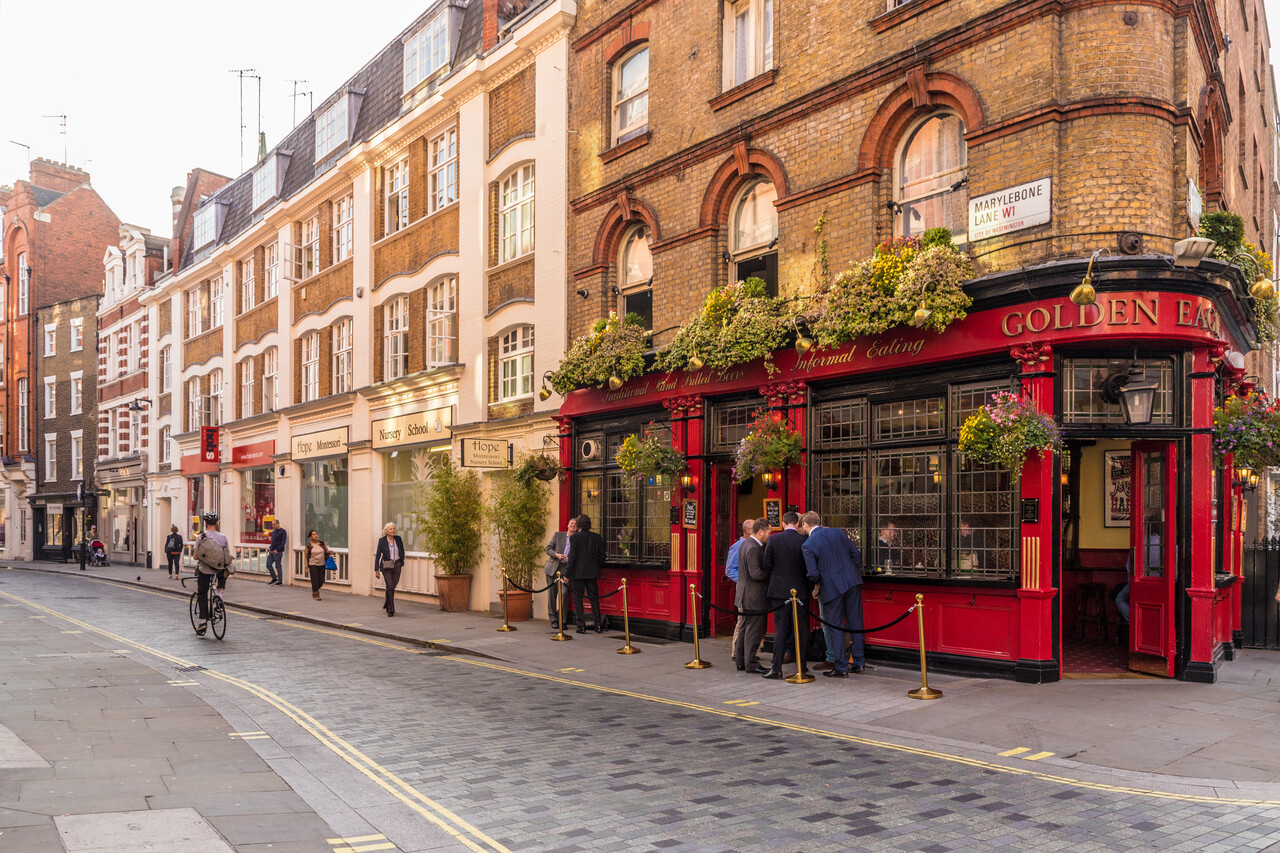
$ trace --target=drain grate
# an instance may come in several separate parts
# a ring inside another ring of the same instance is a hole
[[[176,668],[176,671],[184,673],[191,672],[206,671],[205,667],[198,665],[194,665],[192,666],[182,667]]]

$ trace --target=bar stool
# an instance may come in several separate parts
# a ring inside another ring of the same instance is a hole
[[[1076,627],[1077,639],[1084,640],[1086,626],[1093,625],[1096,629],[1098,639],[1105,641],[1108,635],[1108,623],[1105,608],[1105,588],[1102,583],[1080,583],[1077,588],[1076,613]]]

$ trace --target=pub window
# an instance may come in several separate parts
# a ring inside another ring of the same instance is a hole
[[[939,576],[944,567],[942,557],[943,501],[943,448],[878,451],[874,456],[872,516],[871,523],[874,550],[873,564],[884,567],[887,573],[932,577]]]
[[[862,530],[865,513],[865,453],[842,453],[822,456],[814,465],[818,476],[816,485],[823,522],[826,526],[842,528],[857,545],[863,546]]]
[[[732,209],[732,219],[730,232],[734,279],[743,282],[751,277],[764,280],[768,295],[776,297],[778,290],[777,261],[778,223],[776,206],[777,192],[772,182],[761,180],[752,184],[742,192]]]
[[[955,507],[952,544],[952,558],[953,577],[1004,579],[1013,574],[1014,489],[1011,474],[998,466],[977,463],[957,454],[955,480]]]
[[[618,469],[615,459],[617,450],[629,434],[641,431],[631,427],[580,434],[575,443],[575,468],[577,511],[591,517],[593,528],[604,538],[606,561],[612,564],[666,564],[670,558],[670,500],[673,484],[669,478],[657,477],[639,481]],[[669,426],[656,424],[648,429],[670,440]]]
[[[711,419],[712,428],[709,432],[709,452],[735,452],[740,442],[748,433],[756,412],[763,406],[759,400],[731,403],[718,403],[713,407]]]
[[[647,236],[643,226],[638,226],[630,231],[624,241],[619,264],[620,303],[619,308],[621,317],[634,313],[641,317],[646,329],[653,329],[652,257]]]
[[[874,421],[876,438],[882,440],[939,436],[943,433],[942,400],[938,396],[876,404]]]
[[[828,449],[865,446],[867,440],[866,423],[866,401],[862,399],[856,400],[842,400],[818,404],[813,407],[813,435],[811,440],[815,449]]]
[[[907,137],[897,164],[896,197],[893,208],[896,215],[895,234],[906,237],[919,236],[931,227],[946,227],[951,230],[955,243],[966,242],[968,216],[967,165],[964,123],[956,114],[940,113],[929,117],[914,128]]]
[[[1132,361],[1128,358],[1068,358],[1063,361],[1063,423],[1125,424],[1120,404],[1108,402],[1103,395],[1103,387],[1110,376],[1126,373]],[[1142,359],[1138,361],[1147,376],[1158,381],[1151,421],[1152,425],[1170,425],[1174,423],[1173,365],[1170,359]]]

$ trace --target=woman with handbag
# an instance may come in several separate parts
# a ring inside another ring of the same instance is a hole
[[[313,529],[308,532],[308,538],[304,551],[304,561],[308,568],[311,582],[313,599],[321,600],[319,592],[324,583],[326,571],[326,564],[332,559],[331,554],[324,541],[320,540],[317,530]]]
[[[389,618],[395,615],[394,593],[399,581],[404,564],[404,545],[401,537],[396,534],[395,523],[389,523],[384,526],[383,536],[379,538],[375,551],[375,577],[385,574],[385,601],[383,607]]]

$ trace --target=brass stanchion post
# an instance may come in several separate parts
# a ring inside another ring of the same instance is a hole
[[[711,667],[710,663],[701,659],[700,654],[699,637],[697,616],[696,591],[696,587],[692,582],[689,586],[695,656],[694,660],[685,664],[685,668],[692,669],[703,669]]]
[[[630,642],[629,623],[629,613],[627,591],[627,582],[626,578],[621,578],[621,588],[623,607],[625,646],[617,651],[618,654],[624,654],[628,655],[641,653],[641,650],[632,646]]]
[[[796,589],[791,589],[791,604],[794,632],[795,654],[797,669],[796,673],[783,679],[788,683],[799,684],[814,682],[815,678],[804,671],[804,661],[800,637],[800,627],[798,619],[798,608],[797,593]],[[775,643],[779,640],[775,636]]]
[[[503,625],[496,629],[499,632],[512,632],[518,630],[509,624],[508,605],[508,596],[509,592],[507,576],[504,571],[502,575],[503,583],[502,597],[503,605],[503,612],[504,620]]]
[[[925,633],[923,615],[923,594],[916,594],[916,607],[918,618],[919,636],[920,666],[922,683],[920,688],[908,692],[908,696],[913,699],[928,700],[939,698],[943,695],[941,691],[930,688],[927,682],[927,676],[925,642]]]
[[[550,638],[553,641],[569,641],[574,638],[566,635],[563,630],[564,624],[564,607],[563,582],[560,571],[555,572],[554,580],[557,585],[557,602],[558,624],[558,632]]]

